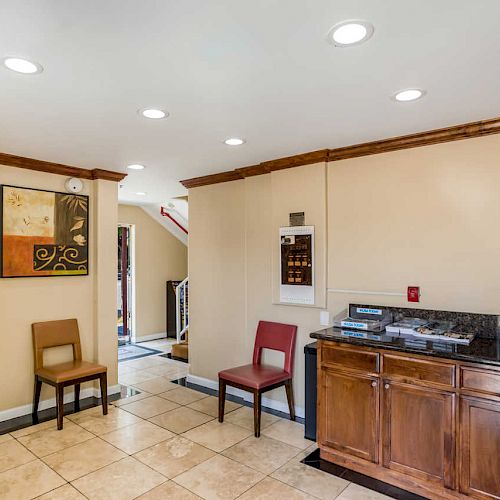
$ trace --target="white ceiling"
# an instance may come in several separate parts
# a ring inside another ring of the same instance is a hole
[[[38,75],[20,75],[0,67],[0,151],[84,167],[124,171],[128,163],[144,163],[148,169],[130,173],[119,193],[122,201],[161,202],[186,192],[177,181],[315,149],[341,146],[493,117],[500,116],[500,0],[42,0],[0,0],[0,56],[20,56],[42,63],[45,71]],[[373,23],[376,32],[366,44],[348,48],[335,48],[324,39],[331,26],[344,19],[364,19]],[[427,97],[414,103],[394,103],[389,97],[397,90],[414,86],[427,89]],[[171,112],[167,120],[149,121],[137,115],[137,109],[155,105]],[[221,143],[227,136],[243,136],[248,144],[232,148]],[[147,191],[147,197],[137,198],[135,191]]]

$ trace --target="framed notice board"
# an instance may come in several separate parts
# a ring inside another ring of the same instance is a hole
[[[286,303],[310,305],[314,305],[314,226],[280,227],[280,302]]]

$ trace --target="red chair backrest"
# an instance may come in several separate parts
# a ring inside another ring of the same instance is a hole
[[[284,370],[292,376],[293,372],[295,346],[297,327],[298,326],[265,321],[259,321],[255,341],[253,356],[253,364],[261,364],[262,352],[263,348],[284,352],[285,356],[284,366]]]

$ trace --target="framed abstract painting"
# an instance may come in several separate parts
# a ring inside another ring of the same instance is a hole
[[[89,200],[88,196],[2,185],[0,191],[1,223],[1,276],[5,278],[12,277],[61,276],[88,275],[89,270],[88,263],[89,248],[88,243]]]

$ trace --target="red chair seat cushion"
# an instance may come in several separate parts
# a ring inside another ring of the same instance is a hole
[[[273,366],[265,365],[249,364],[225,370],[219,372],[219,378],[231,382],[255,389],[261,389],[286,380],[291,378],[291,374],[282,369]]]

